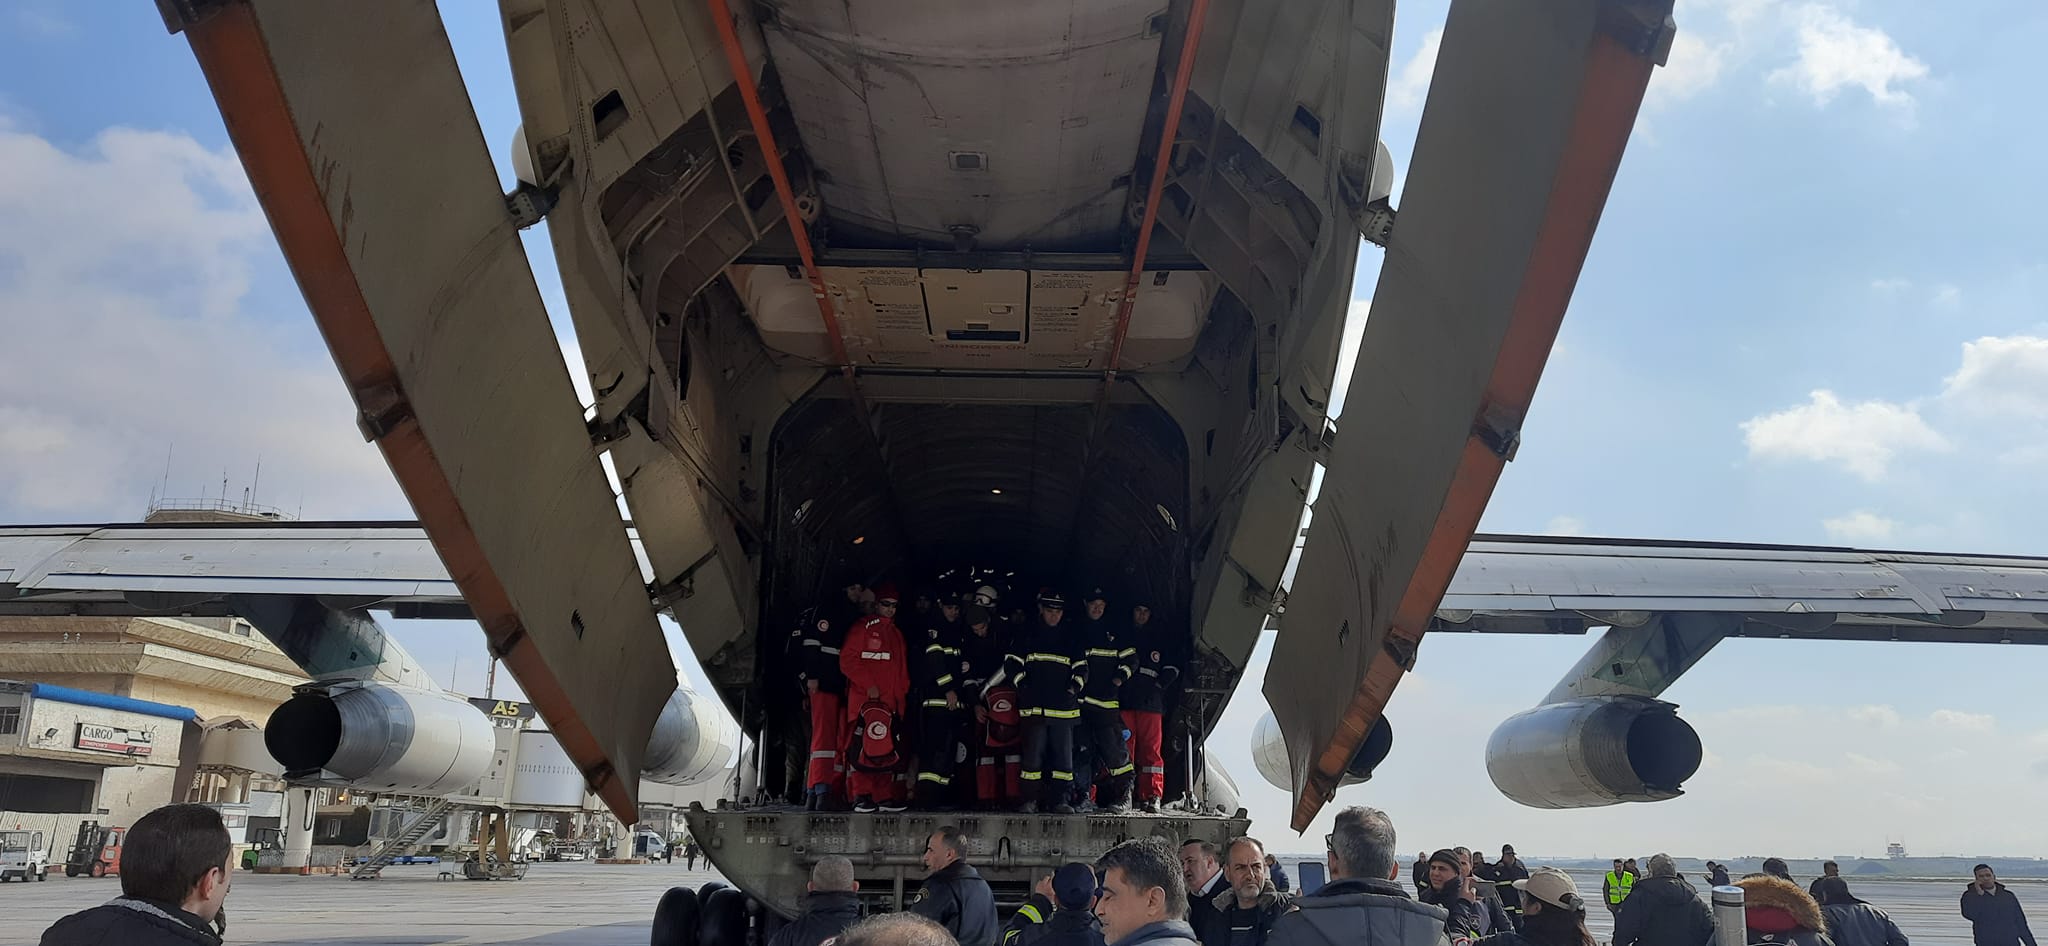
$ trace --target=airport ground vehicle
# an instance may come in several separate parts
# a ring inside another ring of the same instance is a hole
[[[0,882],[18,879],[24,881],[42,881],[47,879],[49,867],[49,854],[43,831],[0,831]]]

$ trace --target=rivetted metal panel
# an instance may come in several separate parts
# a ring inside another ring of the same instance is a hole
[[[1054,3],[995,0],[905,4],[850,4],[834,0],[780,0],[762,22],[776,74],[796,119],[807,158],[826,175],[821,190],[832,219],[883,233],[950,245],[952,226],[973,226],[983,248],[1115,245],[1128,187],[1118,179],[1132,173],[1162,44],[1152,18],[1165,8],[1155,0],[1066,0]],[[978,155],[975,168],[959,168],[960,154]]]

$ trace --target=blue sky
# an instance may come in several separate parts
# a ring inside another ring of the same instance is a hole
[[[2035,220],[2048,189],[2035,169],[2047,148],[2031,61],[2048,35],[2048,7],[2018,2],[1939,7],[1901,2],[1685,1],[1672,64],[1658,73],[1523,439],[1486,519],[1488,530],[1813,543],[2048,554],[2048,512],[2039,491],[2048,452],[2048,239]],[[408,516],[379,456],[354,433],[346,398],[253,202],[191,56],[146,3],[92,7],[12,0],[0,4],[0,363],[0,521],[98,521],[138,517],[170,460],[169,493],[241,492],[262,458],[259,500],[322,519]],[[1398,740],[1380,778],[1339,798],[1388,808],[1412,848],[1511,842],[1530,853],[1879,854],[1890,837],[1920,852],[2048,854],[2048,824],[2006,809],[2036,797],[2048,769],[2048,711],[2037,694],[2048,651],[1730,641],[1670,691],[1705,737],[1710,761],[1680,801],[1604,811],[1534,812],[1501,800],[1486,781],[1479,752],[1492,725],[1545,693],[1585,641],[1433,638],[1390,709]],[[500,171],[517,117],[493,3],[446,2],[442,8]],[[1445,5],[1420,1],[1401,8],[1384,138],[1404,171]],[[1244,747],[1262,704],[1252,677],[1210,743],[1237,775],[1263,834],[1284,835],[1284,803],[1255,775]],[[482,638],[470,625],[402,624],[399,633],[436,675],[481,690]],[[541,251],[535,272],[562,325],[554,265]],[[1379,251],[1367,248],[1356,294],[1370,297]]]

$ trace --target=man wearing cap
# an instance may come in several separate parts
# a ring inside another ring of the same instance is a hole
[[[1131,802],[1133,766],[1124,733],[1119,694],[1134,674],[1136,650],[1124,638],[1114,620],[1107,618],[1107,599],[1100,587],[1089,592],[1085,602],[1085,617],[1080,625],[1088,671],[1087,684],[1081,696],[1081,733],[1093,763],[1077,767],[1078,811],[1094,811],[1095,804],[1087,795],[1099,769],[1103,777],[1096,794],[1103,806],[1117,812],[1127,811]]]
[[[1089,668],[1078,639],[1063,623],[1066,604],[1061,594],[1047,589],[1038,597],[1038,618],[1026,622],[1013,639],[1002,670],[991,685],[1007,680],[1017,686],[1022,730],[1021,781],[1025,798],[1017,810],[1034,814],[1042,805],[1061,815],[1074,813],[1066,799],[1073,783],[1073,739],[1079,719],[1079,695],[1086,686]]]
[[[974,722],[970,747],[974,750],[975,778],[972,787],[974,798],[982,807],[992,809],[1017,803],[1021,757],[1014,687],[990,687],[990,682],[1002,668],[1006,645],[997,631],[997,623],[987,607],[971,604],[963,610],[966,633],[962,635],[960,692],[970,700]],[[999,711],[1000,719],[992,715],[992,709]]]
[[[1164,715],[1167,694],[1178,678],[1179,671],[1170,658],[1170,648],[1159,625],[1152,624],[1153,611],[1143,600],[1133,606],[1126,640],[1133,649],[1134,674],[1120,694],[1122,720],[1130,735],[1128,747],[1135,770],[1135,798],[1139,807],[1146,812],[1157,812],[1164,792],[1165,770],[1162,752]]]
[[[956,753],[960,738],[960,722],[966,709],[963,664],[965,631],[961,623],[961,611],[957,598],[949,596],[940,603],[938,616],[927,625],[919,676],[922,697],[919,721],[919,768],[916,785],[916,797],[919,808],[944,809],[953,807],[955,792]]]
[[[1093,869],[1086,863],[1072,862],[1063,865],[1052,875],[1039,881],[1026,903],[1013,915],[1000,940],[1001,946],[1103,946],[1104,940],[1099,920],[1093,912],[1098,882]]]
[[[836,804],[844,792],[845,702],[846,679],[839,666],[847,627],[835,625],[816,609],[806,609],[800,617],[792,639],[793,657],[798,667],[798,685],[810,719],[809,754],[805,780],[806,810],[825,810]]]
[[[1557,868],[1546,867],[1535,869],[1529,878],[1516,881],[1515,886],[1525,907],[1524,927],[1521,931],[1507,930],[1473,941],[1472,946],[1580,946],[1596,941],[1585,927],[1584,903],[1569,875]]]
[[[1530,875],[1528,868],[1520,861],[1512,845],[1504,844],[1501,849],[1500,859],[1493,867],[1493,876],[1500,901],[1511,923],[1519,930],[1521,915],[1519,889],[1515,885],[1516,881],[1527,879]]]
[[[1419,899],[1424,903],[1442,907],[1446,912],[1444,932],[1453,939],[1462,938],[1475,939],[1495,931],[1494,915],[1477,882],[1466,870],[1467,861],[1453,849],[1438,849],[1429,858],[1429,887]]]
[[[880,736],[895,739],[894,728],[899,726],[909,686],[908,654],[902,635],[893,621],[899,600],[894,585],[884,584],[876,590],[876,614],[861,620],[849,632],[841,647],[840,668],[847,681],[847,718],[849,727],[854,729],[853,748],[849,750],[848,793],[854,797],[856,811],[874,811],[878,805],[888,811],[904,811],[894,776],[900,765],[864,766],[857,759],[867,732],[862,727],[862,717],[871,705],[877,705],[897,720]]]

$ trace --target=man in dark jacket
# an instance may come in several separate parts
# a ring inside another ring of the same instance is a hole
[[[1314,893],[1294,898],[1288,910],[1275,920],[1267,940],[1268,946],[1444,946],[1447,916],[1443,909],[1415,902],[1394,878],[1400,873],[1395,853],[1396,832],[1384,812],[1354,806],[1337,814],[1333,832],[1326,839],[1329,882]],[[1473,901],[1464,900],[1458,906],[1469,926]]]
[[[1093,811],[1097,803],[1114,812],[1127,811],[1133,792],[1134,770],[1121,711],[1121,691],[1135,674],[1135,651],[1118,621],[1107,616],[1107,598],[1099,587],[1088,594],[1080,627],[1088,670],[1086,686],[1081,695],[1081,721],[1079,732],[1093,762],[1075,767],[1076,808],[1082,812]],[[1088,798],[1091,785],[1095,788],[1096,799]]]
[[[1102,887],[1095,906],[1096,915],[1102,921],[1104,940],[1111,946],[1200,946],[1186,920],[1189,902],[1185,881],[1167,841],[1156,837],[1134,838],[1114,846],[1096,862],[1102,873]]]
[[[907,909],[943,925],[962,946],[993,946],[1000,928],[991,889],[974,868],[964,862],[967,842],[956,827],[947,825],[929,835],[923,859],[927,875],[918,899]]]
[[[1497,931],[1494,911],[1500,909],[1484,897],[1484,889],[1466,871],[1467,861],[1454,849],[1440,849],[1431,855],[1429,861],[1429,887],[1419,898],[1420,902],[1442,908],[1446,912],[1444,932],[1450,937],[1477,939]],[[1512,929],[1502,914],[1500,929]]]
[[[1975,946],[2038,946],[2015,894],[1996,881],[1994,869],[1984,863],[1974,867],[1974,881],[1964,892],[1961,899],[1961,914],[1972,922]]]
[[[1514,886],[1515,881],[1530,879],[1529,869],[1520,861],[1512,845],[1503,844],[1500,859],[1493,867],[1493,872],[1496,890],[1510,921],[1517,930],[1521,928],[1521,891]]]
[[[1817,878],[1808,886],[1808,894],[1818,902],[1822,900],[1821,886],[1823,881],[1829,878],[1839,877],[1840,871],[1838,861],[1828,860],[1823,863],[1823,875]]]
[[[1205,944],[1214,936],[1221,916],[1215,898],[1228,891],[1228,879],[1221,862],[1222,852],[1211,842],[1191,838],[1184,842],[1179,851],[1182,874],[1188,905],[1182,918]]]
[[[1001,946],[1105,946],[1100,924],[1093,911],[1098,879],[1089,864],[1074,862],[1063,865],[1054,875],[1041,880],[1023,906],[1019,908],[1003,931]]]
[[[124,838],[120,876],[122,896],[102,905],[61,918],[42,935],[41,946],[218,946],[225,926],[224,900],[230,888],[234,854],[231,839],[218,811],[201,805],[171,805],[149,812],[136,821]]]
[[[962,685],[966,628],[961,621],[959,601],[950,597],[940,603],[938,616],[926,624],[917,681],[922,694],[919,717],[919,766],[915,795],[919,808],[942,810],[952,808],[955,795],[956,754],[967,706],[964,697],[969,694]]]
[[[1275,889],[1283,893],[1291,893],[1291,882],[1283,866],[1277,860],[1275,856],[1269,853],[1265,859],[1269,876]]]
[[[769,946],[815,946],[841,933],[860,919],[861,908],[858,896],[858,886],[850,860],[840,855],[828,855],[813,866],[802,913],[794,922],[778,931],[769,941]]]
[[[1074,813],[1067,796],[1073,782],[1073,754],[1075,730],[1079,722],[1079,695],[1087,684],[1088,668],[1080,641],[1070,626],[1064,626],[1065,599],[1049,589],[1038,597],[1039,618],[1029,621],[1013,637],[1003,667],[991,681],[991,688],[1007,681],[1017,689],[1023,732],[1021,778],[1025,798],[1018,811],[1034,814],[1042,805],[1061,815]]]
[[[1204,930],[1196,930],[1206,946],[1264,946],[1273,922],[1283,912],[1292,898],[1280,893],[1267,876],[1266,855],[1261,843],[1251,837],[1240,837],[1232,840],[1226,848],[1227,872],[1231,887],[1216,896],[1214,902],[1220,916],[1214,934]]]
[[[1716,862],[1708,862],[1709,883],[1713,886],[1728,886],[1731,882],[1730,875],[1726,867]]]
[[[789,645],[798,671],[797,683],[810,720],[808,762],[805,781],[806,808],[812,810],[826,810],[835,806],[844,794],[845,774],[844,750],[848,732],[844,710],[846,680],[840,669],[841,646],[848,627],[837,624],[821,609],[806,609],[800,616]]]
[[[1649,858],[1648,865],[1649,876],[1637,884],[1617,915],[1611,946],[1706,946],[1715,929],[1711,912],[1692,887],[1677,877],[1676,866],[1669,856],[1661,853]]]
[[[1148,812],[1157,812],[1164,792],[1165,772],[1162,750],[1166,695],[1178,679],[1179,671],[1169,654],[1170,645],[1160,627],[1152,623],[1153,614],[1149,604],[1141,601],[1133,606],[1127,640],[1132,648],[1135,674],[1125,686],[1120,696],[1123,724],[1130,734],[1129,750],[1135,769],[1135,798],[1139,807]]]

